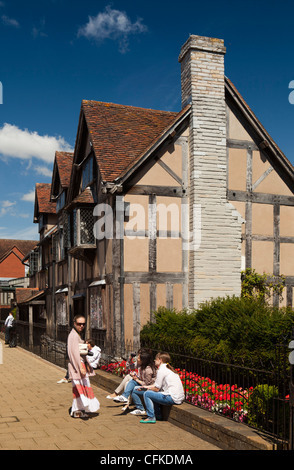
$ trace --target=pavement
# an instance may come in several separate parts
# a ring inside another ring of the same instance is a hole
[[[100,403],[100,412],[87,420],[70,418],[68,411],[72,402],[72,384],[57,384],[58,380],[64,376],[65,370],[19,347],[9,348],[0,338],[3,354],[3,360],[0,368],[0,450],[72,450],[129,451],[135,450],[159,452],[174,451],[185,451],[186,455],[191,451],[202,450],[209,451],[221,449],[215,445],[180,428],[167,421],[162,421],[155,424],[140,424],[140,417],[129,414],[122,414],[122,406],[106,398],[107,392],[92,383],[93,390]]]

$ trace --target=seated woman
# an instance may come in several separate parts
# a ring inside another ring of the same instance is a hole
[[[123,393],[112,400],[120,403],[128,404],[130,396],[133,390],[137,386],[146,386],[151,385],[155,382],[156,371],[153,362],[152,357],[152,353],[149,351],[141,350],[137,357],[138,373],[134,372],[135,371],[129,372],[132,378],[127,384]]]
[[[140,407],[139,402],[142,392],[148,418],[140,420],[140,423],[156,423],[156,417],[160,418],[161,416],[160,405],[166,405],[181,404],[185,398],[183,386],[179,376],[170,365],[170,357],[168,353],[161,352],[156,355],[155,364],[158,368],[155,384],[144,387],[139,387],[133,390],[132,397],[135,404]]]
[[[126,371],[127,371],[125,376],[121,382],[112,394],[109,394],[105,397],[112,400],[122,393],[124,391],[127,384],[132,378],[130,374],[130,372],[135,370],[136,368],[137,370],[137,360],[136,353],[131,353],[127,361],[126,362]]]

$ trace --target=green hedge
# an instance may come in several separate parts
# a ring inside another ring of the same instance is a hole
[[[261,359],[263,365],[269,365],[275,356],[275,344],[286,341],[290,336],[294,322],[294,311],[290,308],[281,309],[270,306],[261,300],[241,297],[227,297],[225,298],[218,298],[203,304],[196,310],[190,312],[171,310],[161,307],[155,312],[155,323],[148,323],[141,331],[141,343],[156,348],[162,348],[174,350],[190,351],[198,357],[207,357],[217,360],[233,361],[245,365],[259,365]]]

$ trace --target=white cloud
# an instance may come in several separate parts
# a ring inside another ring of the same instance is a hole
[[[12,210],[13,206],[17,203],[8,200],[4,200],[6,201],[1,201],[0,204],[1,208],[0,209],[0,217],[5,215]]]
[[[27,193],[22,196],[21,200],[29,202],[34,202],[35,200],[35,190],[33,190]]]
[[[128,41],[129,35],[142,33],[147,31],[148,27],[143,24],[141,19],[137,19],[136,23],[132,23],[125,12],[113,9],[109,6],[107,6],[104,11],[99,13],[96,17],[89,16],[88,24],[86,24],[78,30],[78,37],[83,36],[89,39],[93,39],[97,41],[108,39],[120,40],[119,41],[120,52],[125,53],[128,48]]]
[[[8,208],[16,204],[16,202],[12,202],[7,200],[2,202],[2,207],[7,208]]]
[[[6,123],[0,130],[0,155],[5,158],[9,157],[18,158],[24,160],[28,160],[34,157],[45,162],[50,163],[54,162],[55,151],[73,151],[72,147],[67,143],[63,137],[55,137],[46,135],[42,136],[35,132],[31,132],[27,129],[23,130],[14,125]]]
[[[44,166],[35,166],[34,168],[34,172],[35,170],[37,174],[40,174],[47,177],[52,177],[52,170]]]
[[[12,18],[7,17],[6,15],[2,15],[2,20],[3,24],[7,25],[8,26],[12,26],[18,28],[20,26],[18,21]]]

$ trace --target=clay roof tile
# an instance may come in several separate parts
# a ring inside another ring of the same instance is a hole
[[[161,111],[136,107],[93,101],[83,100],[82,106],[98,164],[102,177],[103,181],[112,181],[119,176],[133,163],[137,161],[144,152],[163,132],[168,127],[172,124],[179,113],[173,112]]]
[[[12,251],[15,247],[25,256],[26,255],[32,250],[35,248],[38,242],[33,240],[25,240],[5,239],[0,239],[0,260],[8,253]]]
[[[39,213],[47,213],[55,214],[56,212],[56,203],[50,201],[51,188],[51,184],[49,183],[37,183],[36,186],[36,194],[38,205]]]
[[[59,174],[60,179],[60,183],[62,187],[68,187],[70,183],[70,179],[72,166],[73,162],[73,156],[74,154],[70,152],[64,152],[56,151],[55,156]]]

